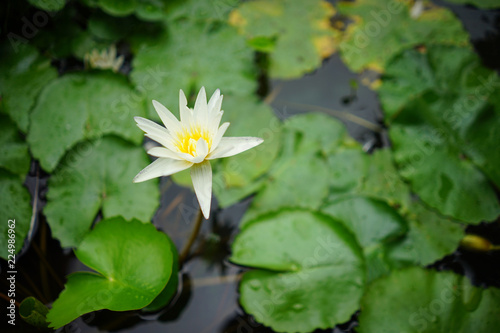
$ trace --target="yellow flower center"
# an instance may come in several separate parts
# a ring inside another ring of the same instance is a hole
[[[189,129],[183,127],[183,131],[177,134],[177,139],[175,143],[176,148],[178,148],[180,152],[189,154],[196,157],[196,146],[198,139],[203,138],[207,142],[209,152],[212,144],[212,139],[207,130],[200,127],[201,126],[196,126]]]

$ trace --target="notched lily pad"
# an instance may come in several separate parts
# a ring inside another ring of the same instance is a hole
[[[254,316],[257,321],[271,327],[278,332],[310,332],[317,328],[327,329],[348,320],[359,307],[359,301],[364,290],[365,272],[364,262],[361,250],[353,237],[342,224],[324,215],[307,211],[295,210],[285,210],[279,213],[267,215],[247,225],[237,237],[232,246],[232,255],[230,259],[234,263],[255,268],[255,270],[245,273],[240,284],[240,302],[246,312]]]
[[[55,68],[51,67],[50,60],[40,55],[35,47],[26,44],[16,45],[7,43],[3,43],[0,47],[0,112],[8,114],[22,132],[26,132],[28,129],[30,112],[35,104],[35,100],[42,89],[51,81],[57,77],[57,72]]]
[[[59,239],[63,247],[77,246],[89,230],[98,212],[101,211],[104,218],[120,215],[127,219],[137,218],[143,221],[150,221],[159,205],[159,196],[158,181],[154,180],[138,184],[131,182],[135,175],[150,162],[142,147],[136,147],[116,137],[105,137],[100,140],[82,143],[74,148],[64,159],[49,181],[49,190],[47,194],[47,204],[43,210],[55,238]]]
[[[357,72],[368,68],[383,73],[391,58],[403,50],[423,44],[436,44],[469,46],[469,36],[462,26],[460,20],[456,18],[452,12],[445,8],[441,8],[427,1],[424,2],[424,10],[417,17],[412,17],[411,8],[413,2],[368,0],[358,0],[354,2],[341,1],[338,6],[339,12],[354,20],[348,26],[343,36],[339,46],[342,58],[348,67]]]
[[[16,254],[22,249],[24,240],[28,233],[30,225],[32,210],[30,203],[31,198],[28,190],[23,184],[23,180],[17,176],[0,169],[0,196],[3,200],[0,200],[0,216],[4,222],[0,224],[0,257],[7,260],[8,256]],[[13,230],[15,230],[15,246],[10,252],[8,247],[10,238],[9,225],[13,226]]]
[[[53,171],[64,153],[80,141],[99,138],[106,134],[114,134],[137,144],[141,142],[143,138],[133,122],[133,116],[145,116],[145,102],[142,96],[131,88],[125,77],[109,72],[93,72],[69,74],[51,82],[40,94],[38,102],[31,115],[32,124],[27,139],[29,143],[34,157],[39,159],[41,166],[47,171]]]
[[[65,325],[83,314],[102,309],[107,309],[115,311],[124,311],[140,309],[151,303],[166,286],[171,276],[174,259],[174,253],[172,249],[172,244],[165,233],[157,231],[151,223],[143,223],[137,220],[126,221],[121,217],[116,217],[99,222],[92,232],[86,236],[75,253],[79,260],[97,272],[78,272],[70,275],[64,289],[53,305],[47,316],[49,327],[56,329]]]
[[[270,75],[275,78],[296,78],[321,66],[321,60],[328,57],[335,52],[337,45],[337,33],[330,25],[330,18],[335,12],[333,8],[328,2],[320,0],[303,1],[285,0],[275,0],[269,1],[255,0],[242,3],[239,7],[231,12],[229,19],[230,24],[238,28],[239,32],[249,40],[249,45],[257,50],[270,53]]]
[[[363,298],[358,330],[360,333],[383,332],[393,333],[406,332],[494,332],[500,324],[500,318],[497,314],[500,310],[500,290],[496,288],[483,289],[472,286],[466,277],[450,272],[439,272],[427,270],[419,267],[413,267],[399,271],[395,271],[390,275],[380,279],[371,284]],[[391,320],[387,320],[387,314],[391,314]]]

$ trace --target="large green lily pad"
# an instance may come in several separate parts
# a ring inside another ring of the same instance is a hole
[[[32,212],[30,201],[30,195],[27,189],[23,185],[22,180],[17,176],[11,174],[0,169],[0,196],[3,200],[0,200],[0,216],[4,222],[0,224],[0,257],[4,259],[8,259],[8,255],[12,255],[19,252],[23,246],[23,242],[29,231]],[[8,251],[9,238],[9,224],[14,225],[15,235],[15,246],[11,252]],[[13,224],[9,220],[15,221]]]
[[[132,116],[145,116],[145,102],[141,95],[131,88],[125,77],[109,72],[94,72],[69,74],[51,82],[42,92],[31,116],[32,124],[27,138],[34,157],[39,159],[41,166],[47,171],[53,171],[64,154],[78,142],[87,139],[95,139],[111,133],[138,144],[142,141],[143,137],[135,125]]]
[[[442,99],[436,98],[433,93],[429,93],[416,100],[405,108],[393,123],[390,129],[390,135],[393,142],[394,158],[399,166],[401,175],[411,183],[412,190],[419,195],[422,200],[443,214],[453,217],[468,223],[478,223],[484,220],[492,222],[500,213],[500,205],[492,187],[483,173],[464,154],[467,150],[467,144],[457,137],[457,133],[451,130],[439,119],[443,109]],[[487,163],[499,164],[489,159]],[[487,131],[482,135],[490,135]],[[496,135],[493,130],[491,134]]]
[[[454,252],[458,247],[460,241],[464,236],[464,226],[452,219],[444,217],[429,209],[419,202],[411,204],[409,212],[405,215],[409,229],[408,233],[405,238],[399,240],[387,245],[386,250],[386,260],[391,267],[404,267],[410,265],[428,265]]]
[[[270,57],[269,74],[275,78],[296,78],[319,67],[323,59],[331,55],[336,49],[336,32],[330,25],[330,18],[334,13],[334,9],[328,2],[321,0],[302,1],[286,0],[274,0],[270,1],[254,0],[243,3],[230,14],[229,22],[238,29],[247,39],[250,46],[257,50],[269,53]]]
[[[240,284],[240,302],[246,312],[254,316],[257,321],[271,327],[278,332],[310,332],[317,328],[329,328],[348,320],[358,307],[364,288],[365,272],[363,256],[359,247],[350,233],[338,222],[324,215],[307,211],[292,210],[268,215],[246,226],[233,242],[231,261],[238,264],[255,268],[255,270],[245,273]]]
[[[34,47],[26,44],[16,45],[11,45],[7,43],[3,43],[0,47],[0,111],[4,113],[8,114],[22,132],[28,131],[29,115],[31,110],[35,104],[35,100],[40,92],[40,90],[57,77],[57,72],[55,68],[51,67],[49,59],[42,57]]]
[[[207,23],[188,20],[181,20],[168,27],[168,31],[152,41],[146,41],[136,46],[137,50],[133,63],[132,80],[138,90],[144,92],[148,100],[157,100],[178,116],[179,89],[183,89],[187,95],[197,93],[201,86],[205,86],[209,95],[218,88],[225,95],[251,96],[256,89],[255,72],[253,62],[254,56],[252,50],[247,47],[243,38],[233,29],[223,24],[215,28]],[[149,111],[149,118],[158,120],[159,118],[151,105]]]
[[[54,237],[60,240],[62,247],[77,246],[88,232],[98,212],[101,211],[104,218],[120,215],[127,219],[137,218],[143,221],[150,221],[159,205],[159,192],[157,179],[137,184],[131,181],[137,173],[151,162],[142,147],[135,147],[120,139],[113,137],[105,137],[99,140],[83,143],[77,146],[66,156],[49,181],[48,201],[44,211]]]
[[[390,275],[380,279],[371,284],[363,298],[358,330],[361,333],[381,332],[394,333],[407,332],[411,333],[416,332],[495,332],[500,324],[500,318],[497,314],[500,310],[500,290],[496,288],[483,289],[472,286],[466,277],[450,272],[436,272],[417,267],[414,267],[399,271],[395,271]],[[388,313],[392,319],[387,320]]]
[[[383,72],[391,58],[403,50],[423,44],[468,45],[469,37],[459,21],[450,10],[438,7],[425,0],[425,8],[419,17],[413,18],[410,13],[412,3],[401,1],[360,0],[353,2],[341,1],[338,6],[340,13],[347,16],[352,20],[343,36],[339,46],[342,58],[349,68],[357,72],[367,68]]]
[[[77,272],[69,276],[65,288],[54,303],[47,316],[51,328],[58,328],[70,322],[83,314],[102,309],[109,309],[115,311],[125,311],[143,308],[152,302],[155,298],[164,288],[171,277],[174,253],[167,235],[156,230],[151,223],[143,223],[137,220],[126,221],[121,216],[101,221],[84,239],[75,253],[79,260],[97,272]]]

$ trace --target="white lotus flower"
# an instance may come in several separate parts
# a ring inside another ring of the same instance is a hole
[[[210,160],[235,155],[252,148],[263,142],[262,138],[250,137],[222,137],[230,124],[226,122],[219,127],[222,116],[221,105],[223,97],[218,89],[214,93],[207,104],[206,92],[203,86],[198,95],[193,109],[187,108],[187,100],[182,89],[179,95],[180,121],[165,107],[153,99],[153,104],[165,127],[160,126],[156,123],[141,117],[134,118],[139,128],[144,131],[146,136],[161,144],[164,147],[156,147],[148,150],[148,154],[159,158],[137,174],[133,181],[140,182],[163,176],[168,176],[186,169],[191,168],[191,176],[195,192],[203,214],[207,220],[209,216],[212,193],[212,172]]]

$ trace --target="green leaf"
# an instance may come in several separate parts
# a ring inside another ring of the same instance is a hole
[[[385,202],[369,198],[356,196],[344,196],[344,197],[326,205],[320,210],[338,221],[342,222],[356,237],[363,250],[367,265],[367,273],[368,281],[371,281],[380,276],[388,273],[390,266],[385,259],[386,244],[405,234],[407,230],[407,222],[393,209]]]
[[[171,242],[165,234],[156,230],[151,223],[143,223],[137,220],[126,221],[121,216],[101,221],[84,239],[75,253],[79,260],[97,272],[78,272],[70,275],[63,291],[54,303],[47,317],[51,327],[56,329],[65,325],[83,314],[102,309],[107,309],[115,311],[124,311],[140,309],[151,303],[165,287],[171,276],[174,257]]]
[[[472,286],[466,277],[450,272],[439,272],[426,270],[418,267],[413,267],[408,269],[393,272],[390,276],[380,279],[371,284],[363,298],[358,330],[360,333],[383,332],[391,333],[410,332],[495,332],[500,324],[500,318],[497,314],[500,310],[500,290],[496,288],[483,289]],[[387,320],[387,314],[390,314],[391,320]]]
[[[173,256],[172,271],[170,278],[167,284],[158,296],[147,306],[142,309],[142,311],[151,312],[157,311],[166,306],[170,302],[177,292],[179,285],[179,262],[178,253],[174,243],[170,238],[168,238]]]
[[[458,4],[465,4],[472,5],[479,8],[487,9],[500,8],[500,3],[496,0],[445,0],[448,2]]]
[[[245,214],[241,224],[243,226],[251,220],[265,213],[279,210],[284,207],[299,207],[313,209],[318,209],[321,205],[328,194],[329,186],[328,180],[329,172],[326,162],[323,157],[319,156],[314,152],[306,153],[296,154],[276,165],[270,173],[269,180],[263,189],[259,191],[253,200],[251,205]]]
[[[336,32],[330,27],[330,19],[334,12],[333,7],[325,1],[320,0],[310,1],[278,0],[267,1],[256,0],[243,3],[230,14],[229,22],[235,27],[250,41],[249,45],[258,50],[270,53],[270,66],[269,71],[272,78],[297,78],[319,67],[323,59],[328,57],[336,50]],[[266,47],[261,46],[264,39]]]
[[[422,203],[415,203],[411,205],[410,210],[406,217],[409,229],[407,236],[404,239],[387,245],[387,261],[393,267],[403,267],[409,265],[429,265],[449,254],[453,253],[458,247],[460,241],[464,236],[464,227],[456,221],[449,218],[443,217],[427,208]]]
[[[47,204],[44,211],[54,237],[60,240],[62,247],[77,246],[89,230],[97,214],[101,210],[104,218],[120,215],[127,219],[136,218],[145,221],[150,221],[159,205],[159,192],[157,180],[136,184],[131,181],[139,171],[148,165],[150,161],[142,147],[135,147],[120,139],[113,137],[105,137],[96,141],[81,143],[68,153],[49,181],[49,190],[47,194]]]
[[[384,202],[364,197],[346,197],[328,204],[320,210],[329,215],[336,220],[341,222],[356,236],[359,243],[363,248],[369,248],[402,235],[407,231],[406,223],[402,217],[394,210]]]
[[[144,116],[145,112],[144,98],[131,88],[125,77],[109,72],[95,72],[69,74],[51,82],[41,93],[37,105],[31,115],[32,126],[27,138],[34,157],[40,160],[41,166],[47,171],[53,171],[64,153],[80,141],[87,139],[95,139],[110,133],[114,134],[138,144],[142,141],[141,131],[136,128],[133,121],[133,116]]]
[[[28,0],[30,4],[31,4],[43,10],[50,11],[57,11],[61,9],[65,6],[66,2],[66,0]]]
[[[28,173],[30,164],[30,157],[27,145],[21,138],[14,123],[7,117],[0,114],[0,167],[19,175],[24,176]]]
[[[139,91],[145,91],[148,100],[157,100],[178,115],[179,89],[183,89],[188,96],[193,92],[204,86],[209,94],[219,88],[224,95],[251,96],[256,89],[255,74],[253,62],[254,56],[252,51],[245,45],[245,41],[231,28],[224,25],[215,28],[208,24],[185,20],[170,26],[168,32],[151,41],[146,41],[139,45],[133,63],[132,80]],[[149,118],[159,119],[152,106],[149,107]]]
[[[466,109],[475,109],[482,99],[486,99],[495,92],[495,88],[499,83],[498,77],[495,72],[484,67],[476,53],[468,48],[432,45],[422,51],[409,49],[398,54],[390,61],[382,78],[382,85],[378,90],[384,113],[387,117],[386,122],[390,123],[391,119],[396,117],[405,104],[422,95],[425,91],[432,90],[437,94],[444,97],[454,96],[458,100],[462,99],[462,107],[458,103],[459,110],[448,110],[446,113],[450,120],[467,120],[468,113]]]
[[[365,271],[361,250],[352,236],[341,224],[323,215],[306,211],[293,210],[265,216],[244,228],[233,243],[231,261],[237,264],[258,268],[244,274],[240,286],[240,303],[246,312],[254,316],[256,320],[280,332],[310,332],[317,328],[327,329],[348,320],[359,307],[359,302],[364,289]]]
[[[436,98],[433,93],[429,93],[407,105],[392,125],[390,129],[390,136],[393,143],[394,157],[400,169],[400,174],[411,183],[412,190],[419,195],[423,201],[443,214],[454,217],[468,223],[478,223],[484,220],[492,222],[500,213],[500,207],[496,195],[487,178],[464,156],[463,151],[465,146],[460,139],[456,139],[457,133],[449,128],[441,122],[443,106],[443,99]]]
[[[21,303],[19,307],[19,313],[22,319],[31,325],[41,329],[45,329],[48,327],[48,323],[46,321],[46,316],[49,310],[48,308],[37,299],[33,297],[26,297]]]
[[[55,79],[57,75],[57,71],[50,66],[50,60],[40,56],[36,48],[25,44],[15,46],[5,43],[0,46],[0,111],[7,114],[16,124],[22,132],[26,132],[28,128],[30,112],[41,89],[46,86],[49,82]]]
[[[359,191],[360,194],[385,201],[392,207],[397,209],[401,209],[403,213],[406,212],[410,204],[410,190],[408,185],[403,182],[393,162],[393,156],[390,149],[379,149],[366,159],[368,167]]]
[[[227,17],[230,11],[238,5],[239,0],[223,0],[209,1],[189,0],[180,1],[175,2],[173,1],[169,4],[168,15],[169,20],[174,20],[185,19],[201,21],[227,21]]]
[[[3,223],[0,223],[0,257],[7,260],[8,256],[19,252],[23,246],[23,242],[30,228],[30,220],[32,215],[30,201],[30,195],[28,191],[23,185],[22,181],[18,176],[14,176],[0,169],[0,196],[3,200],[0,200],[0,213]],[[9,225],[12,225],[15,232],[15,246],[14,251],[9,252],[8,246],[9,234]],[[13,223],[9,220],[16,221]]]
[[[213,190],[222,208],[235,203],[254,192],[258,183],[257,179],[265,174],[275,161],[281,146],[281,122],[273,113],[271,108],[262,102],[258,102],[255,98],[230,96],[224,100],[223,107],[225,111],[223,120],[231,123],[225,135],[238,137],[245,136],[259,137],[264,139],[263,143],[247,152],[228,158],[222,159],[215,169]]]
[[[438,7],[426,1],[424,10],[418,18],[412,18],[410,13],[411,7],[410,2],[369,0],[359,0],[355,2],[339,2],[338,9],[341,14],[346,15],[353,20],[345,32],[339,46],[344,63],[352,70],[358,72],[367,68],[373,69],[380,72],[384,72],[389,60],[403,50],[424,44],[460,45],[465,46],[469,45],[469,36],[462,26],[461,22],[447,9]]]

